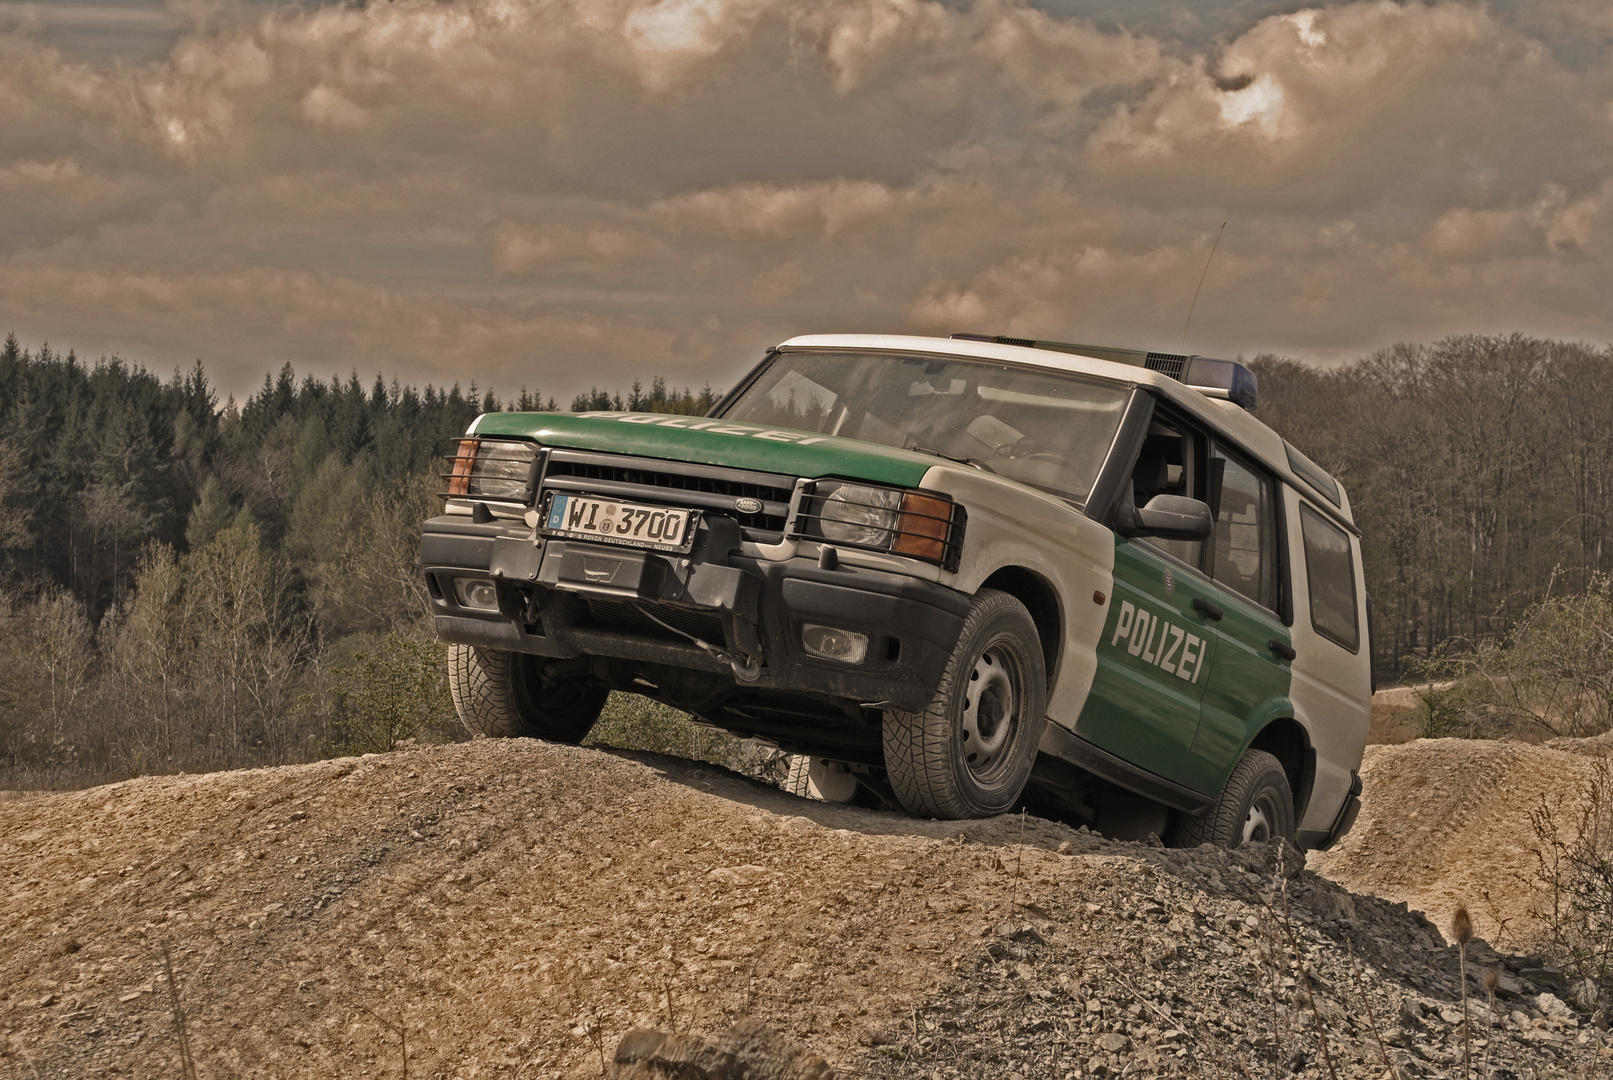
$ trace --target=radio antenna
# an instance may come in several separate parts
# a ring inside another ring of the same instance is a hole
[[[1221,226],[1211,250],[1194,295],[1185,323],[1181,349],[1185,352],[1185,346],[1194,308],[1212,260],[1226,227],[1225,220]]]

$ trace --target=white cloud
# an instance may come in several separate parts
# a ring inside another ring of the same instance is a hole
[[[1011,0],[821,0],[456,0],[314,7],[203,3],[173,9],[193,26],[161,62],[73,62],[23,28],[0,36],[0,329],[93,351],[116,347],[159,365],[200,356],[239,389],[282,361],[571,390],[662,370],[677,380],[724,382],[771,340],[808,330],[970,330],[1173,347],[1219,222],[1229,223],[1194,318],[1192,348],[1231,353],[1278,349],[1326,359],[1358,354],[1393,340],[1490,329],[1613,338],[1608,228],[1613,197],[1613,63],[1560,60],[1522,24],[1480,3],[1360,0],[1275,14],[1205,51],[1050,14]],[[1589,27],[1602,7],[1573,0],[1531,0]]]
[[[366,112],[340,93],[324,85],[319,85],[308,91],[301,101],[300,108],[302,115],[311,125],[334,129],[355,129],[363,126],[367,118]]]
[[[714,227],[727,233],[743,235],[782,236],[807,230],[832,235],[850,224],[878,216],[896,204],[896,196],[885,186],[875,182],[839,180],[801,185],[750,185],[694,192],[659,201],[650,207],[650,212],[676,227]]]
[[[636,47],[653,52],[704,52],[711,48],[711,39],[721,27],[725,12],[722,0],[659,0],[649,6],[637,9],[629,14],[624,25],[628,38]]]
[[[0,188],[42,187],[57,185],[77,179],[81,173],[77,163],[71,157],[48,162],[23,160],[6,167],[0,167]]]
[[[1285,95],[1281,86],[1270,74],[1263,74],[1248,85],[1239,90],[1223,92],[1218,104],[1221,121],[1230,128],[1252,123],[1268,136],[1276,136],[1284,113]]]

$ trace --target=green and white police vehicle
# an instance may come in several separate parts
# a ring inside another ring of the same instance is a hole
[[[809,761],[816,788],[842,797],[872,792],[918,816],[961,818],[999,814],[1027,800],[1052,805],[1111,834],[1230,845],[1279,837],[1325,848],[1353,825],[1372,683],[1358,530],[1340,484],[1253,416],[1257,381],[1243,365],[1210,358],[1002,338],[820,334],[781,343],[705,417],[609,412],[570,414],[490,413],[475,419],[453,455],[444,514],[425,522],[420,554],[459,716],[474,733],[578,741],[591,729],[611,689],[646,695],[738,736],[763,740]]]

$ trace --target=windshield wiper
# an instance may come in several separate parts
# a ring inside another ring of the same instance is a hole
[[[986,463],[978,459],[947,454],[933,449],[913,445],[905,448],[912,451],[939,457],[951,461],[968,465],[990,473],[997,474],[996,470]]]

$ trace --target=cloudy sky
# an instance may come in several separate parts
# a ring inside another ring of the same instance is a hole
[[[541,389],[558,396],[658,373],[678,383],[727,385],[770,344],[801,331],[981,332],[1176,349],[1206,256],[1226,223],[1185,344],[1218,356],[1273,351],[1330,364],[1400,340],[1514,330],[1604,344],[1613,339],[1613,9],[1609,0],[1365,1],[1307,6],[1268,0],[375,0],[367,5],[218,0],[0,0],[0,333],[168,369],[201,359],[223,390],[243,393],[288,359],[302,372]]]

